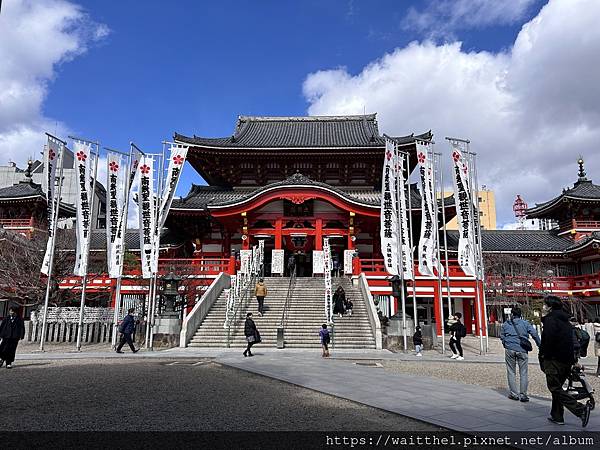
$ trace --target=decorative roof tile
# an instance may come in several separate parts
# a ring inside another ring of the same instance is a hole
[[[491,252],[526,253],[530,252],[541,253],[564,252],[572,246],[573,241],[566,237],[558,236],[557,232],[553,230],[482,230],[482,248],[483,252]],[[451,249],[456,250],[458,243],[458,231],[452,230],[448,230],[448,244]],[[440,241],[443,245],[443,236]]]
[[[549,212],[559,205],[564,199],[587,201],[596,201],[600,202],[600,186],[593,184],[591,180],[581,180],[576,182],[572,188],[564,190],[560,195],[549,201],[543,203],[537,204],[533,207],[526,210],[527,216],[531,218],[545,217],[545,213]]]

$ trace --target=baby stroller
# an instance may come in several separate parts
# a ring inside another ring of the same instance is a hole
[[[589,383],[586,379],[584,366],[577,363],[571,367],[571,371],[568,377],[568,382],[566,392],[578,401],[587,399],[587,403],[592,411],[595,407],[595,400],[593,395],[594,391],[593,387]]]

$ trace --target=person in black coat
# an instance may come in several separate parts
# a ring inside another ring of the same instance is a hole
[[[6,361],[6,368],[8,369],[12,368],[19,340],[24,339],[25,333],[25,329],[23,319],[17,315],[17,310],[14,306],[9,309],[9,314],[0,324],[0,337],[2,341],[0,344],[0,368]]]
[[[135,349],[132,338],[132,336],[135,330],[135,320],[133,315],[135,311],[135,308],[130,308],[127,315],[124,318],[119,327],[119,332],[121,333],[121,337],[120,342],[116,350],[117,353],[123,353],[121,350],[125,343],[127,343],[133,353],[137,353],[140,349]]]
[[[345,292],[342,286],[339,286],[335,292],[333,296],[333,300],[334,304],[333,313],[339,315],[341,318],[345,312],[345,305],[346,299]]]
[[[248,356],[252,357],[251,347],[255,344],[260,342],[260,334],[257,328],[255,323],[252,318],[252,312],[248,312],[246,318],[244,328],[244,333],[246,338],[247,344],[247,348],[243,353],[244,357]]]
[[[564,407],[581,419],[583,428],[588,424],[590,412],[590,405],[583,405],[561,388],[569,375],[572,367],[576,361],[572,327],[569,321],[569,315],[563,311],[562,301],[557,296],[547,296],[544,301],[544,307],[543,328],[539,352],[540,366],[545,374],[548,388],[552,396],[551,416],[547,420],[557,424],[564,424]]]

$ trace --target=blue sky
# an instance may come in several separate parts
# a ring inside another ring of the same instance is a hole
[[[575,181],[577,156],[584,155],[589,175],[600,171],[600,158],[594,157],[600,138],[600,94],[596,86],[600,75],[600,29],[593,19],[600,15],[599,0],[525,0],[313,1],[198,1],[3,0],[0,21],[0,103],[0,165],[11,159],[22,165],[30,155],[39,154],[45,130],[64,136],[71,133],[99,140],[108,147],[126,149],[131,139],[147,151],[159,150],[161,141],[176,132],[191,135],[230,136],[238,115],[358,114],[377,111],[381,132],[405,134],[433,129],[440,152],[446,134],[470,138],[479,156],[480,181],[496,191],[499,225],[513,223],[511,204],[518,193],[531,204],[548,200]],[[180,195],[201,179],[188,166],[178,189]]]
[[[189,135],[226,136],[231,135],[237,115],[306,115],[308,106],[301,86],[309,73],[343,66],[355,74],[371,61],[422,36],[416,31],[402,29],[400,23],[413,2],[383,1],[377,3],[352,1],[313,1],[293,2],[271,1],[227,1],[219,2],[177,1],[169,2],[128,0],[119,2],[79,1],[94,20],[109,26],[110,34],[86,53],[60,68],[44,107],[45,114],[58,117],[82,135],[100,139],[109,146],[123,148],[131,138],[145,149],[157,148],[162,139],[170,138],[174,131]],[[513,43],[520,24],[466,31],[461,37],[467,49],[496,51]],[[199,181],[189,166],[179,189],[180,194],[187,192],[190,181]],[[529,16],[538,12],[532,6]]]

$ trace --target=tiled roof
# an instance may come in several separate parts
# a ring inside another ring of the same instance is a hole
[[[39,197],[45,201],[46,197],[40,185],[32,182],[27,182],[25,181],[0,189],[0,201],[11,199],[19,199]]]
[[[314,181],[301,174],[297,173],[285,180],[257,188],[231,189],[212,186],[204,186],[194,185],[186,197],[181,199],[174,199],[171,209],[186,209],[207,210],[209,206],[223,206],[236,203],[273,188],[291,186],[315,186],[328,189],[349,200],[369,206],[378,206],[380,202],[381,191],[358,188],[344,188],[334,187],[325,183]],[[421,203],[421,196],[416,184],[411,184],[411,200],[412,208],[420,209]],[[447,197],[445,201],[446,207],[454,204],[454,197]]]
[[[550,210],[554,207],[560,204],[563,199],[569,199],[586,201],[593,200],[600,202],[600,186],[593,184],[591,180],[584,180],[577,181],[572,188],[563,190],[561,194],[550,201],[538,204],[534,207],[530,208],[526,211],[528,217],[533,218]]]
[[[376,114],[369,115],[345,116],[272,117],[250,116],[239,116],[234,133],[231,137],[209,138],[195,136],[189,137],[175,133],[174,139],[179,142],[208,147],[253,148],[314,148],[327,147],[358,148],[381,147],[386,143],[384,137],[380,136],[376,119]],[[414,135],[395,138],[398,143],[408,143],[414,141]],[[416,136],[421,139],[431,139],[431,132]]]
[[[569,238],[558,236],[557,231],[551,230],[482,230],[482,250],[485,252],[507,252],[516,253],[539,252],[560,252],[565,251],[573,245],[573,241]],[[458,247],[458,231],[452,230],[448,230],[448,247],[454,250]]]
[[[139,251],[140,247],[140,237],[139,230],[135,229],[127,230],[125,237],[125,245],[127,251]],[[98,251],[102,251],[106,250],[106,230],[94,230],[91,235],[91,250]],[[160,248],[176,247],[182,244],[181,238],[167,229],[162,229]],[[74,247],[74,240],[73,242],[73,249]]]

